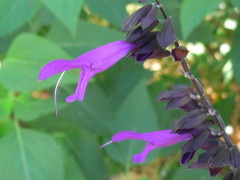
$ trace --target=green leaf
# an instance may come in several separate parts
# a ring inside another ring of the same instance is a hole
[[[240,9],[240,1],[238,0],[232,0],[232,3],[237,7]]]
[[[233,39],[232,42],[232,48],[231,57],[232,65],[234,73],[234,77],[235,77],[238,83],[240,83],[240,70],[239,72],[240,66],[240,59],[239,61],[240,53],[239,49],[240,35],[240,19],[239,17],[238,24],[238,25],[234,33]]]
[[[72,130],[72,132],[67,134],[66,138],[64,139],[64,143],[69,150],[75,157],[77,162],[84,174],[87,180],[88,179],[97,180],[101,180],[108,179],[108,177],[105,166],[103,163],[103,158],[101,154],[101,152],[98,147],[99,145],[97,139],[98,138],[91,133],[85,130],[81,129],[82,130]]]
[[[78,23],[76,35],[75,37],[72,37],[65,27],[60,24],[57,24],[52,27],[48,35],[48,38],[53,41],[61,47],[65,49],[68,53],[75,57],[80,56],[81,54],[93,49],[104,44],[111,43],[109,42],[120,40],[124,38],[124,34],[112,29],[97,25],[87,22],[82,20]],[[97,2],[99,1],[94,1]]]
[[[45,5],[65,26],[69,29],[72,34],[73,35],[74,35],[76,31],[77,23],[81,7],[83,0],[72,0],[68,1],[64,0],[43,0],[43,1]]]
[[[51,99],[44,100],[40,99],[35,99],[31,97],[28,95],[22,94],[22,95],[18,97],[14,106],[14,110],[16,117],[22,120],[23,121],[27,122],[35,120],[40,117],[51,113],[56,111],[55,110],[54,101],[51,97]],[[58,109],[61,110],[64,106],[68,106],[67,105],[65,102],[63,103],[58,102]]]
[[[203,22],[199,24],[199,25],[194,28],[194,29],[189,35],[186,40],[186,42],[191,42],[195,43],[199,42],[204,43],[209,43],[215,40],[214,35],[211,29],[211,27],[207,22],[203,21]]]
[[[17,36],[15,40],[12,44],[8,52],[6,57],[3,62],[2,66],[0,69],[0,81],[4,87],[14,91],[25,91],[34,90],[42,88],[50,87],[56,84],[58,76],[53,77],[48,80],[41,82],[37,82],[39,72],[43,65],[54,59],[71,59],[69,55],[53,43],[41,37],[31,34],[22,34]],[[78,75],[73,73],[68,73],[71,75],[68,81],[63,81],[67,83],[67,84],[72,83],[77,81]]]
[[[174,175],[174,177],[170,180],[180,180],[193,179],[194,176],[194,180],[203,180],[210,179],[209,176],[209,171],[206,169],[187,169],[186,167],[182,166],[183,167],[179,167],[177,171]],[[216,180],[220,180],[221,178],[219,177],[217,177],[212,179]]]
[[[116,114],[116,118],[113,124],[112,129],[113,134],[122,131],[135,131],[143,133],[145,132],[154,131],[159,129],[157,122],[157,117],[148,94],[147,90],[145,86],[145,80],[140,80],[134,87],[131,92],[130,91],[122,104]],[[139,153],[143,150],[145,142],[141,141],[137,141],[131,140],[131,142],[127,141],[125,142],[121,142],[105,147],[109,155],[116,160],[121,163],[128,167],[133,165],[132,160],[132,155]],[[156,153],[159,151],[155,151],[149,155],[147,159],[151,160],[157,156]]]
[[[106,19],[115,25],[120,26],[122,26],[121,25],[123,21],[128,15],[125,8],[126,4],[127,3],[123,1],[125,0],[115,0],[111,1],[107,0],[97,0],[99,1],[93,0],[86,0],[86,3],[89,7],[92,12]]]
[[[84,128],[89,130],[99,135],[103,135],[109,132],[108,123],[112,122],[113,116],[112,108],[109,102],[101,88],[95,83],[90,83],[87,88],[85,98],[83,102],[79,102],[77,101],[72,103],[66,104],[65,97],[69,95],[74,92],[76,85],[72,86],[74,88],[68,87],[70,86],[65,86],[59,89],[59,93],[58,94],[59,98],[58,103],[65,103],[66,107],[59,111],[59,115],[57,119],[55,113],[42,117],[32,123],[36,124],[36,127],[49,128],[53,131],[57,129],[61,125],[61,121],[73,124],[75,126]],[[64,129],[64,126],[60,128],[60,129]]]
[[[63,179],[68,180],[86,180],[86,179],[83,174],[83,173],[80,169],[79,164],[78,166],[76,159],[75,161],[74,157],[69,154],[67,155],[65,155],[65,178]]]
[[[55,142],[53,138],[45,134],[40,133],[32,130],[27,130],[21,129],[16,123],[16,131],[4,137],[0,141],[0,169],[1,179],[4,180],[16,179],[19,180],[51,180],[55,179],[59,180],[63,180],[63,163],[62,152],[60,146]]]
[[[215,0],[211,1],[207,0],[200,0],[202,1],[196,0],[184,0],[181,7],[181,16],[180,14],[181,26],[182,30],[183,38],[186,39],[194,29],[196,27],[204,20],[205,16],[215,10],[222,1],[223,0]]]
[[[10,33],[14,31],[23,25],[34,17],[40,8],[41,6],[41,1],[37,0],[20,0],[22,1],[16,0],[10,0],[8,1],[4,0],[0,0],[0,36],[2,36]]]
[[[6,93],[5,97],[0,97],[0,119],[3,119],[1,120],[9,118],[12,112],[13,107],[14,103],[13,104],[14,100],[14,94],[10,92],[8,93]],[[4,89],[0,88],[0,91],[3,92],[4,95],[4,93],[5,92],[1,91],[2,90]]]

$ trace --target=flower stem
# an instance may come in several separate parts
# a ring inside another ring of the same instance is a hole
[[[184,70],[185,71],[180,71],[189,78],[198,94],[199,98],[198,98],[201,103],[208,111],[210,115],[211,116],[212,116],[214,122],[218,127],[222,136],[229,147],[233,147],[234,146],[229,136],[226,134],[225,129],[225,125],[223,120],[220,114],[214,109],[212,105],[206,97],[204,93],[203,87],[200,83],[198,79],[195,77],[194,76],[190,70],[190,69],[185,59],[182,59],[181,62],[182,67]],[[160,5],[160,9],[165,19],[167,18],[166,12],[164,10],[162,6],[163,5]],[[179,43],[177,39],[176,39],[174,43],[175,47],[179,47]]]

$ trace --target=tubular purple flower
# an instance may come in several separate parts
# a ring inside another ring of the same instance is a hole
[[[72,102],[76,100],[83,101],[85,92],[87,87],[88,83],[93,76],[107,69],[113,65],[130,52],[135,46],[135,45],[127,43],[123,40],[113,42],[99,47],[88,52],[80,56],[75,59],[70,61],[71,60],[60,59],[52,61],[45,65],[41,70],[39,76],[38,80],[44,80],[56,74],[73,69],[81,68],[81,71],[78,84],[76,90],[74,94],[66,98],[66,102]]]
[[[139,154],[137,154],[133,155],[133,162],[136,163],[143,163],[146,159],[147,156],[149,152],[153,151],[155,149],[173,145],[180,142],[192,139],[192,135],[188,133],[181,135],[175,133],[171,133],[172,130],[160,130],[162,131],[157,131],[145,133],[140,133],[132,131],[126,131],[120,132],[116,134],[112,137],[112,141],[108,142],[100,147],[102,148],[109,144],[113,142],[119,142],[121,141],[133,139],[142,140],[146,141],[147,143],[143,151]]]

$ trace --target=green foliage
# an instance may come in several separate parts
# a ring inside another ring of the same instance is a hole
[[[63,180],[63,159],[61,147],[56,142],[51,136],[31,130],[27,130],[21,129],[16,123],[16,132],[12,132],[1,139],[0,144],[0,160],[1,158],[0,167],[1,179],[4,180],[14,179],[25,180],[33,179],[40,180],[45,179],[49,180],[56,179]]]
[[[184,0],[181,6],[181,24],[183,36],[184,39],[188,37],[188,36],[194,29],[196,27],[204,20],[205,16],[215,10],[222,1],[223,0],[215,0],[211,1],[205,0],[197,1],[199,0]]]
[[[179,180],[192,179],[194,176],[194,179],[198,180],[202,180],[209,179],[208,170],[206,169],[200,169],[190,170],[183,167],[184,168],[179,168],[172,179],[173,180]],[[215,180],[219,180],[222,178],[216,177],[218,178],[214,178]]]
[[[61,0],[50,0],[52,1],[47,0],[43,0],[43,1],[45,5],[69,30],[73,35],[75,35],[78,18],[81,7],[83,0],[73,0],[69,1]]]
[[[94,13],[97,15],[106,19],[112,23],[117,26],[121,26],[123,19],[127,17],[127,13],[125,9],[126,1],[127,0],[120,0],[122,1],[114,0],[115,1],[103,0],[99,1],[93,0],[86,0],[86,3],[93,12]]]
[[[8,1],[6,0],[0,0],[0,37],[8,34],[11,33],[19,28],[29,21],[36,15],[39,10],[41,6],[41,1],[37,0],[21,0],[23,1],[15,0]]]
[[[93,78],[87,88],[84,102],[65,103],[65,98],[74,93],[79,76],[79,68],[66,73],[60,84],[57,95],[59,114],[56,118],[53,94],[59,74],[42,82],[37,81],[40,69],[48,62],[55,59],[72,59],[98,46],[114,41],[124,39],[125,34],[120,31],[121,23],[131,12],[138,0],[67,0],[0,0],[0,175],[2,180],[56,180],[106,180],[125,173],[130,179],[132,174],[143,171],[146,167],[132,163],[132,155],[140,153],[146,144],[142,141],[127,141],[110,145],[102,150],[98,150],[100,145],[110,140],[113,134],[126,130],[146,132],[170,128],[173,120],[182,116],[179,110],[169,111],[165,110],[166,103],[160,103],[155,99],[160,92],[169,88],[175,84],[188,83],[185,79],[179,77],[177,68],[171,59],[148,61],[153,66],[157,64],[158,70],[151,68],[148,64],[140,65],[130,58],[124,58],[114,66]],[[234,111],[234,102],[239,95],[238,91],[240,79],[239,68],[239,50],[240,34],[239,11],[240,5],[238,0],[227,1],[219,0],[161,0],[168,15],[172,16],[176,33],[181,42],[190,48],[189,61],[194,74],[204,81],[204,85],[216,108],[225,120],[226,124],[231,124],[230,120]],[[182,167],[178,167],[180,145],[156,150],[150,153],[144,165],[149,165],[153,162],[154,175],[144,176],[136,176],[136,179],[154,179],[156,173],[158,179],[168,177],[168,180],[183,179],[194,177],[201,179],[208,179],[208,170],[196,170],[190,171]],[[239,22],[236,29],[225,27],[224,22],[228,19]],[[231,46],[228,52],[221,53],[222,44]],[[195,44],[203,46],[204,52],[197,52],[200,48]],[[162,176],[161,170],[165,171]]]
[[[240,1],[238,0],[232,0],[233,4],[240,9]]]
[[[238,26],[235,32],[233,37],[232,52],[232,62],[233,66],[234,74],[235,77],[239,84],[240,82],[240,70],[239,72],[240,66],[239,60],[240,54],[239,48],[240,36],[240,19],[238,22]]]
[[[32,34],[22,34],[17,36],[7,53],[3,63],[3,67],[1,68],[0,75],[0,81],[2,85],[11,90],[16,91],[26,91],[38,89],[55,85],[57,79],[56,77],[50,80],[40,84],[37,80],[38,76],[39,70],[42,66],[51,60],[60,58],[63,59],[70,59],[70,56],[56,45],[48,40],[36,35]]]

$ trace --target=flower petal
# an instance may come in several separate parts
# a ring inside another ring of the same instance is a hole
[[[128,53],[134,46],[134,45],[124,42],[126,41],[121,40],[104,45],[90,51],[82,55],[71,61],[61,59],[50,62],[43,67],[40,72],[39,79],[40,80],[44,80],[58,73],[69,70],[77,68],[89,67],[90,68],[95,68],[99,69],[99,73],[100,72],[110,67],[118,61]]]
[[[184,141],[189,140],[193,138],[191,134],[188,133],[180,135],[181,134],[171,133],[171,130],[163,130],[161,131],[157,131],[146,133],[140,133],[132,131],[126,131],[120,132],[114,135],[111,142],[118,142],[131,139],[143,140],[147,142],[147,143],[143,151],[139,154],[135,154],[133,157],[133,161],[136,163],[141,162],[139,163],[143,163],[145,160],[149,152],[150,152],[155,149],[168,146]],[[104,147],[106,145],[104,145],[100,147]]]
[[[88,69],[82,69],[80,75],[78,83],[77,88],[74,94],[66,98],[66,100],[68,103],[72,102],[76,100],[83,101],[85,93],[88,83],[92,77],[93,76],[96,74]]]
[[[80,56],[71,61],[67,60],[59,59],[60,60],[55,60],[45,65],[41,70],[39,76],[39,80],[44,80],[58,73],[69,70],[77,68],[81,68],[82,69],[79,80],[77,89],[74,94],[66,99],[67,102],[72,102],[76,100],[83,101],[87,85],[91,78],[96,74],[105,70],[113,65],[130,52],[135,46],[134,44],[127,43],[123,40],[113,42],[99,47]]]
[[[134,163],[144,163],[146,159],[148,154],[150,154],[148,153],[154,149],[151,149],[151,146],[148,142],[144,149],[140,154],[136,154],[132,156],[134,157],[132,157]]]
[[[80,68],[80,67],[79,63],[76,63],[76,61],[67,60],[59,59],[60,60],[55,60],[50,62],[43,67],[40,72],[38,80],[44,80],[56,74],[76,68]]]
[[[112,137],[112,141],[115,142],[117,142],[125,140],[134,139],[143,140],[149,142],[153,144],[158,145],[158,147],[163,147],[172,145],[183,141],[192,139],[192,135],[187,133],[182,135],[177,134],[175,133],[171,133],[171,130],[160,130],[162,131],[157,131],[146,133],[140,133],[132,131],[126,131],[120,132],[116,134]]]

